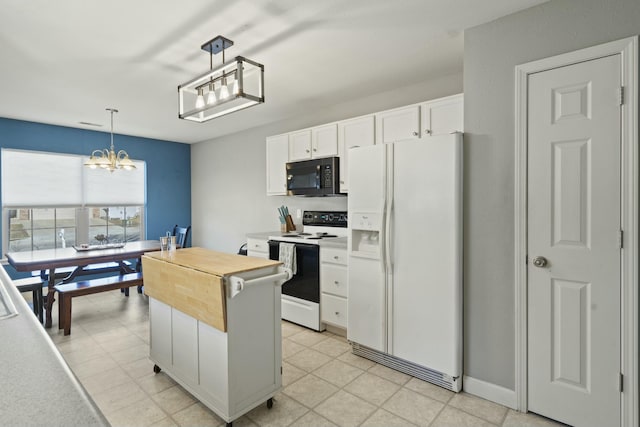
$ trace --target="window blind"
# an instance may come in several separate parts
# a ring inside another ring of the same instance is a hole
[[[88,157],[76,155],[9,149],[1,149],[1,175],[2,207],[7,208],[15,207],[84,206],[145,205],[146,168],[144,161],[134,161],[137,168],[133,171],[117,170],[112,173],[102,169],[90,169],[83,166]]]

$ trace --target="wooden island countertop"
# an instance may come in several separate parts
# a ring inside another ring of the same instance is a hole
[[[175,250],[173,254],[165,252],[160,252],[146,253],[146,257],[153,258],[221,277],[227,276],[243,272],[255,270],[266,267],[278,266],[282,262],[220,252],[198,247]]]
[[[173,307],[224,332],[227,332],[226,303],[227,294],[224,280],[231,276],[256,271],[267,268],[274,269],[283,263],[276,261],[219,252],[197,247],[180,249],[173,252],[153,252],[145,254],[142,258],[145,292],[149,296]]]

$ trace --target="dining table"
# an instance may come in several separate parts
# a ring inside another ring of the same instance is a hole
[[[161,250],[159,240],[146,240],[140,241],[127,242],[123,244],[85,245],[61,248],[14,252],[5,254],[9,263],[17,272],[31,272],[40,270],[40,275],[48,284],[48,290],[45,303],[45,328],[52,328],[52,307],[55,300],[55,292],[56,278],[63,283],[68,283],[78,276],[89,274],[98,274],[100,270],[93,270],[89,273],[85,268],[90,265],[108,263],[117,263],[121,274],[130,273],[136,271],[125,261],[136,259],[136,270],[140,270],[140,259],[143,254]],[[56,269],[68,268],[75,267],[72,271],[62,279],[56,275]]]

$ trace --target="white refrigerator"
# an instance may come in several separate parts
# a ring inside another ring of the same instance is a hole
[[[349,151],[348,250],[348,337],[355,353],[396,369],[455,391],[460,391],[462,380],[462,133],[429,137],[430,138],[356,148]]]

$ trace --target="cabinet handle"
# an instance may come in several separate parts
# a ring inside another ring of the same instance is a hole
[[[335,286],[336,285],[339,285],[339,281],[334,281]]]
[[[340,182],[340,184],[344,184],[345,183],[342,179]]]
[[[429,135],[433,132],[429,129],[425,129],[425,133]]]
[[[339,256],[334,256],[333,258],[336,260],[340,259],[339,258]]]
[[[337,311],[335,313],[336,316],[339,316],[340,313]]]
[[[314,148],[313,151],[316,152],[317,150],[318,149]]]
[[[307,154],[308,153],[311,151],[308,149],[305,150]]]
[[[413,136],[418,136],[418,132],[414,131],[413,134]]]

